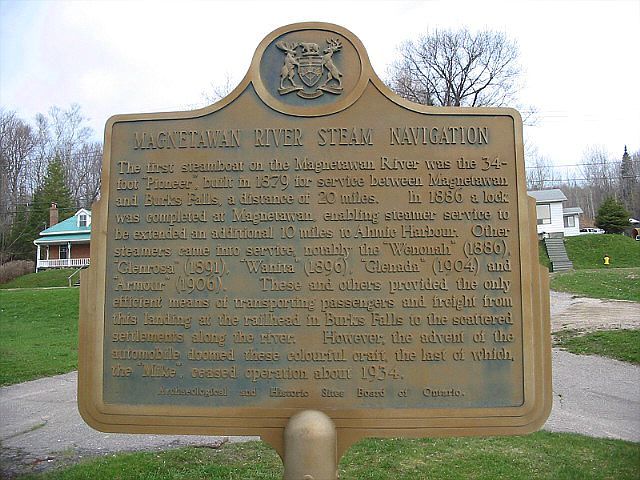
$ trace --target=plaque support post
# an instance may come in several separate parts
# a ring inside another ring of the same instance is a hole
[[[291,417],[284,431],[284,480],[337,480],[338,476],[337,465],[337,435],[334,423],[327,415],[319,411],[311,410],[306,410]]]

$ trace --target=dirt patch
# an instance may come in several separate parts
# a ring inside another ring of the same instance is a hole
[[[578,296],[574,294],[551,291],[551,326],[552,332],[563,330],[577,330],[585,332],[616,329],[640,329],[640,304],[635,302],[614,300],[604,300]]]

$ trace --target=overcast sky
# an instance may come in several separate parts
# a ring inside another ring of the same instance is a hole
[[[640,151],[640,0],[436,1],[221,1],[134,1],[0,0],[0,105],[28,120],[54,105],[64,108],[78,102],[100,140],[106,120],[113,114],[191,109],[204,105],[203,94],[230,77],[237,83],[245,75],[256,46],[272,30],[290,23],[305,21],[326,21],[346,27],[361,39],[379,76],[383,79],[401,41],[416,38],[431,28],[468,26],[473,30],[486,28],[504,31],[518,43],[524,74],[520,102],[538,109],[538,125],[525,128],[525,140],[558,165],[578,164],[587,148],[598,145],[619,159],[626,144],[631,152]]]

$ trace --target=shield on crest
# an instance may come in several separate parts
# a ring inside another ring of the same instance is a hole
[[[321,55],[310,55],[299,58],[298,73],[302,81],[309,87],[314,86],[322,76],[323,72],[323,60]]]

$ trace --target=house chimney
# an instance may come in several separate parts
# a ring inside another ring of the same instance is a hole
[[[49,212],[50,216],[49,227],[50,227],[58,223],[58,217],[59,219],[57,205],[54,201],[51,205]]]

